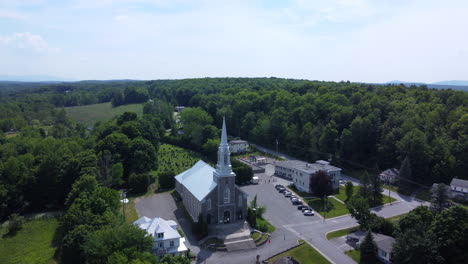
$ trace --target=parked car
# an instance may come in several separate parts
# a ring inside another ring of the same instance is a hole
[[[291,193],[289,192],[285,192],[284,196],[289,198],[291,195]]]
[[[278,190],[283,187],[284,189],[284,186],[279,184],[275,185],[275,188]]]
[[[298,199],[297,201],[293,202],[294,205],[303,204],[303,202],[302,201]]]
[[[310,207],[306,206],[302,208],[302,212],[306,211],[307,210],[312,210]]]
[[[307,210],[303,211],[303,214],[306,216],[313,216],[314,215],[314,211],[310,210]]]
[[[302,207],[303,208],[308,206],[301,204],[302,205],[298,205],[297,208],[297,209],[302,211]]]
[[[294,202],[300,200],[297,198],[292,198],[291,196],[291,202]]]
[[[282,187],[277,190],[281,193],[283,193],[287,190],[283,187]]]
[[[290,198],[291,200],[298,197],[296,197],[296,196],[292,194]]]

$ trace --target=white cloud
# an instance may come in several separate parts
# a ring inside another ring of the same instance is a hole
[[[118,15],[113,18],[117,21],[123,21],[128,19],[128,16],[126,15]]]
[[[23,20],[27,18],[28,17],[24,14],[18,12],[12,11],[1,11],[0,9],[0,18],[12,19],[17,20]]]
[[[25,50],[31,50],[38,53],[42,52],[46,52],[51,50],[46,40],[42,36],[28,32],[21,33],[14,33],[13,35],[1,36],[0,34],[0,45],[4,46],[9,47],[17,48]]]

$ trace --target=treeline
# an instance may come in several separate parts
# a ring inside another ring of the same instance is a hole
[[[280,150],[297,157],[309,160],[332,158],[334,164],[348,168],[355,168],[377,171],[394,167],[399,168],[406,157],[409,161],[411,172],[408,182],[429,185],[434,182],[449,182],[453,177],[468,178],[468,130],[468,93],[460,91],[429,89],[425,86],[383,85],[360,84],[345,82],[326,82],[269,78],[202,78],[204,79],[162,80],[143,82],[100,82],[62,84],[29,91],[31,97],[39,96],[51,105],[60,106],[60,100],[52,100],[53,96],[63,97],[83,93],[101,102],[114,100],[115,105],[146,101],[151,98],[164,103],[166,107],[163,123],[166,128],[174,128],[169,114],[170,106],[179,105],[200,108],[212,120],[207,120],[205,114],[195,113],[200,116],[200,128],[191,129],[182,119],[183,129],[193,130],[181,137],[187,142],[200,147],[201,152],[211,153],[214,149],[213,127],[220,127],[222,116],[226,116],[229,133],[268,147],[275,147],[278,140]],[[89,104],[81,99],[78,104]]]
[[[468,178],[468,93],[460,91],[428,89],[424,86],[407,88],[401,85],[376,86],[364,84],[302,81],[294,81],[279,79],[231,79],[209,79],[187,80],[166,83],[156,81],[150,84],[150,95],[175,104],[200,108],[195,114],[195,118],[200,121],[194,129],[184,123],[184,110],[181,118],[186,133],[181,137],[189,137],[193,143],[197,143],[207,150],[210,146],[209,141],[212,132],[211,121],[219,128],[223,116],[226,116],[229,133],[269,147],[274,147],[277,139],[280,150],[300,158],[311,160],[332,158],[334,163],[344,167],[358,168],[376,171],[394,167],[399,168],[405,158],[409,159],[412,173],[408,181],[428,185],[434,182],[449,182],[453,177]]]

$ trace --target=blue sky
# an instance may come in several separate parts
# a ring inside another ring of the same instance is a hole
[[[335,81],[343,80],[373,82],[383,82],[394,80],[431,82],[443,80],[468,79],[468,1],[460,0],[433,1],[429,0],[291,0],[287,1],[249,0],[226,1],[221,0],[31,0],[0,0],[0,75],[48,75],[78,80],[85,79],[152,79],[237,76],[244,77],[279,77]]]

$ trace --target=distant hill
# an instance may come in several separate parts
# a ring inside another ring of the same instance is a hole
[[[468,81],[462,80],[452,80],[448,81],[442,81],[433,83],[431,84],[438,85],[443,85],[460,86],[468,86]]]
[[[408,86],[417,85],[415,86],[425,85],[429,88],[438,89],[451,89],[455,90],[468,91],[468,81],[457,80],[451,81],[443,81],[432,83],[411,82],[400,81],[398,80],[394,80],[386,83],[384,84],[405,84],[403,85]]]
[[[49,83],[54,82],[58,82],[75,81],[75,80],[67,78],[45,75],[0,75],[0,81],[21,82],[47,82]]]

